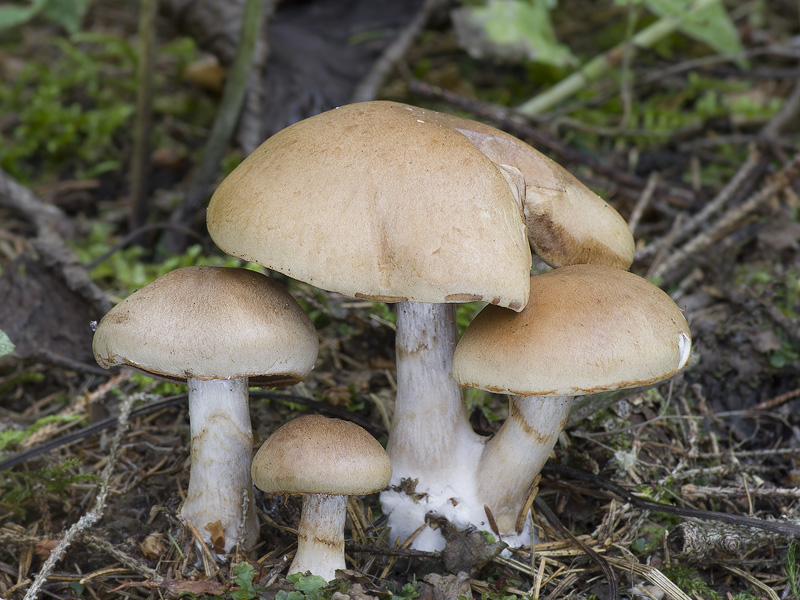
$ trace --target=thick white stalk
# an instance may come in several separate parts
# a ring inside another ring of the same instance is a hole
[[[310,494],[304,495],[300,522],[298,528],[298,545],[296,554],[288,572],[289,574],[309,572],[328,581],[335,579],[335,572],[346,568],[344,553],[344,531],[348,496],[343,495]]]
[[[397,303],[397,391],[394,415],[386,449],[392,461],[393,473],[390,487],[400,486],[402,480],[417,481],[414,493],[428,495],[427,499],[413,498],[397,491],[384,492],[381,496],[385,511],[391,514],[389,523],[392,539],[405,538],[422,524],[427,510],[440,513],[441,505],[452,504],[451,500],[474,496],[474,479],[475,465],[483,445],[483,439],[472,431],[459,387],[452,375],[452,357],[458,337],[455,304]]]
[[[509,414],[504,424],[486,446],[480,460],[477,476],[478,497],[490,510],[501,535],[517,535],[515,524],[519,513],[527,497],[530,486],[548,459],[566,422],[573,398],[569,396],[533,396],[527,397],[511,396],[509,400]]]
[[[392,484],[398,484],[402,478],[419,479],[419,486],[427,488],[451,477],[458,450],[463,444],[468,444],[477,437],[472,430],[459,386],[452,377],[452,359],[458,336],[454,304],[397,303],[397,328],[396,343],[397,365],[397,392],[392,426],[387,445],[387,451],[392,461],[393,471]]]
[[[188,386],[191,439],[191,468],[186,500],[181,510],[183,516],[195,525],[212,549],[228,553],[234,546],[242,524],[243,544],[246,549],[255,543],[259,531],[253,503],[253,487],[250,472],[253,441],[248,402],[249,398],[247,377],[228,380],[207,380],[189,379]],[[224,540],[211,538],[216,521],[220,522]],[[247,513],[243,514],[243,499],[247,496]]]

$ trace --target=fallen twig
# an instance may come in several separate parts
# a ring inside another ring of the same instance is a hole
[[[104,512],[106,500],[109,492],[111,476],[116,466],[117,456],[122,439],[128,428],[130,411],[138,395],[127,395],[121,403],[120,412],[117,418],[117,430],[109,449],[108,460],[102,474],[100,487],[96,496],[93,508],[70,527],[56,546],[52,550],[24,596],[24,600],[34,600],[55,566],[75,539],[102,518]]]
[[[666,273],[675,269],[683,262],[690,259],[696,253],[710,246],[717,241],[717,237],[753,212],[763,204],[783,189],[791,184],[800,171],[800,155],[796,155],[793,160],[777,173],[770,182],[765,185],[741,205],[733,207],[719,218],[715,223],[698,234],[668,256],[665,260],[650,271],[649,276],[655,278],[664,277]]]
[[[266,3],[262,0],[246,0],[242,15],[240,39],[233,65],[230,70],[219,109],[203,153],[201,162],[183,200],[170,217],[170,223],[184,228],[204,203],[210,185],[217,173],[240,114],[245,97],[256,44],[267,6],[273,11],[276,1]],[[169,230],[164,239],[164,246],[168,252],[183,252],[186,237],[177,230]]]
[[[625,170],[619,168],[610,161],[604,161],[592,155],[577,150],[536,128],[514,118],[512,111],[485,105],[447,90],[426,83],[414,78],[408,78],[409,90],[420,95],[438,98],[456,107],[469,112],[480,119],[495,123],[497,127],[531,144],[540,151],[551,152],[565,162],[585,165],[594,171],[607,177],[617,185],[641,191],[647,187],[647,181]],[[678,204],[683,205],[694,196],[687,190],[673,186],[662,181],[656,187],[655,192]]]
[[[105,314],[111,306],[103,291],[90,279],[87,271],[75,253],[65,242],[60,230],[69,220],[58,207],[45,203],[30,190],[20,184],[0,168],[0,205],[19,211],[36,229],[37,235],[32,243],[46,265],[56,270],[63,278],[69,288],[77,292],[91,304],[99,314]]]
[[[673,514],[683,517],[691,517],[756,528],[793,537],[800,538],[800,526],[782,521],[770,521],[763,519],[714,511],[710,511],[684,507],[679,507],[644,499],[632,494],[618,484],[588,472],[561,465],[555,465],[547,463],[542,470],[542,474],[557,474],[566,475],[579,480],[586,481],[606,489],[641,510],[648,510]]]
[[[406,54],[409,48],[414,42],[430,19],[431,15],[441,6],[445,5],[444,0],[426,0],[422,7],[404,29],[396,36],[394,40],[384,51],[382,55],[372,66],[370,70],[359,83],[352,95],[351,102],[358,102],[374,100],[378,95],[379,88],[388,77],[395,66]]]
[[[530,117],[543,113],[585,87],[590,82],[598,78],[612,68],[621,63],[626,53],[626,49],[629,45],[636,48],[648,48],[680,28],[687,17],[711,6],[717,0],[696,0],[680,15],[669,15],[661,18],[632,37],[629,42],[616,46],[588,62],[579,70],[552,87],[522,104],[516,109],[520,114]]]

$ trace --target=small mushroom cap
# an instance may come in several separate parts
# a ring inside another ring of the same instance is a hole
[[[241,268],[194,266],[173,270],[135,292],[111,309],[99,323],[93,339],[93,349],[97,362],[105,368],[120,365],[128,365],[156,375],[172,379],[224,379],[250,377],[252,383],[291,384],[304,379],[315,365],[318,349],[318,339],[313,325],[296,301],[282,286],[263,274]]]
[[[253,459],[251,473],[255,486],[268,494],[311,494],[356,495],[370,494],[385,488],[391,479],[392,469],[389,457],[378,441],[362,428],[349,421],[324,417],[320,415],[307,415],[292,420],[278,428],[262,445]]]
[[[609,267],[590,265],[572,265],[530,277],[531,293],[528,305],[520,314],[488,306],[479,313],[465,331],[455,350],[453,368],[454,378],[463,386],[516,395],[581,395],[610,390],[647,385],[669,377],[685,366],[689,358],[691,343],[688,325],[681,311],[666,293],[645,279],[629,272]]]
[[[227,253],[252,261],[324,289],[379,301],[458,302],[480,300],[519,310],[526,304],[531,258],[517,181],[478,150],[465,136],[452,128],[421,118],[406,105],[382,101],[350,104],[298,122],[272,136],[240,164],[217,188],[207,210],[208,230],[217,245]]]
[[[575,264],[598,264],[628,270],[634,259],[634,239],[627,224],[617,211],[560,165],[521,140],[503,131],[483,123],[425,109],[412,107],[421,117],[453,128],[463,134],[483,153],[496,164],[514,167],[521,173],[525,183],[524,206],[528,238],[532,248],[545,263],[553,267]]]

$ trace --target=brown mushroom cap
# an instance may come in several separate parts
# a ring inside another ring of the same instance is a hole
[[[378,441],[362,428],[352,422],[315,415],[307,415],[292,420],[278,428],[262,445],[253,459],[251,473],[255,486],[269,494],[293,493],[310,494],[357,495],[374,493],[384,488],[390,481],[392,470],[388,455]]]
[[[455,129],[467,137],[476,147],[496,164],[517,167],[524,178],[526,191],[524,203],[529,242],[536,253],[546,264],[555,267],[576,264],[599,264],[627,270],[634,260],[634,239],[626,222],[613,208],[560,165],[521,140],[503,131],[483,123],[416,107],[408,107],[422,118],[432,120]]]
[[[171,271],[135,292],[111,309],[102,319],[94,335],[93,348],[96,359],[101,366],[129,365],[150,373],[174,379],[226,379],[249,377],[256,383],[262,378],[272,384],[289,384],[304,380],[315,364],[318,348],[318,339],[313,325],[294,299],[282,286],[263,274],[240,268],[193,266]]]
[[[227,253],[252,261],[313,285],[352,296],[385,301],[452,302],[481,300],[518,310],[526,303],[531,256],[516,181],[478,150],[465,136],[451,128],[422,118],[404,105],[390,102],[368,102],[343,106],[294,124],[265,141],[223,181],[211,199],[207,214],[208,230],[217,245]]]
[[[665,292],[645,279],[626,271],[596,265],[572,265],[530,278],[531,292],[528,306],[519,314],[487,305],[465,331],[455,350],[453,372],[460,385],[518,395],[580,395],[622,388],[647,385],[671,376],[686,364],[690,349],[690,332],[682,312]]]

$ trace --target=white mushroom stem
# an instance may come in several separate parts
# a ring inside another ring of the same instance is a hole
[[[569,396],[511,396],[509,400],[509,414],[504,424],[486,446],[479,463],[477,476],[478,498],[491,512],[501,536],[518,534],[516,524],[518,516],[526,500],[532,483],[548,459],[566,422],[573,398]]]
[[[298,547],[288,574],[310,572],[323,578],[328,582],[336,578],[335,571],[345,569],[344,546],[344,530],[348,497],[344,495],[306,494],[303,499],[301,517],[298,529]]]
[[[258,524],[253,501],[253,487],[250,472],[253,441],[248,401],[248,378],[225,380],[188,379],[189,412],[191,433],[191,467],[187,497],[181,510],[182,515],[194,525],[212,549],[223,549],[226,554],[233,548],[241,531],[243,544],[246,549],[254,545],[258,532]],[[212,531],[218,531],[214,524],[219,521],[224,540],[212,539]],[[243,513],[244,497],[247,497],[247,512]]]
[[[386,449],[392,461],[393,471],[390,487],[400,486],[402,480],[416,481],[415,494],[428,494],[427,499],[413,498],[395,490],[382,493],[381,499],[390,517],[391,539],[405,539],[423,523],[425,512],[432,511],[441,514],[441,505],[450,503],[450,499],[474,495],[475,462],[483,446],[483,438],[472,431],[459,387],[452,375],[453,352],[458,339],[455,305],[401,302],[397,306],[396,354],[397,358],[397,389],[394,415]],[[428,549],[435,546],[417,546]]]

